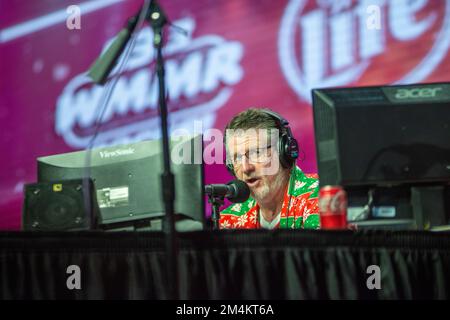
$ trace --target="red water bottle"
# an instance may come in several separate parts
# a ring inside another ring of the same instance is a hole
[[[319,208],[321,229],[347,229],[347,195],[344,189],[340,186],[325,186],[320,188],[319,193]]]

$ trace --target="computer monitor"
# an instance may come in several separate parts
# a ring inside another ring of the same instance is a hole
[[[349,219],[377,220],[371,225],[381,225],[389,220],[391,228],[396,222],[402,227],[408,225],[420,228],[432,219],[432,224],[448,223],[448,188],[450,181],[450,83],[433,83],[428,84],[316,89],[312,90],[314,123],[320,185],[341,185],[347,190],[349,205]],[[425,208],[429,217],[420,223],[418,215]]]
[[[134,230],[138,229],[161,230],[161,225],[164,214],[164,206],[161,189],[162,157],[160,140],[153,140],[130,144],[107,147],[42,157],[37,159],[38,169],[38,182],[48,182],[91,177],[94,183],[95,194],[100,211],[99,228],[110,230]],[[170,143],[172,164],[171,170],[175,177],[175,206],[176,220],[184,221],[185,228],[199,229],[203,228],[205,220],[204,200],[204,181],[202,135],[172,137]],[[177,223],[177,229],[183,228],[183,223]]]

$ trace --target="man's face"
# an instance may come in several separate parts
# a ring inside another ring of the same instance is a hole
[[[283,187],[283,171],[280,165],[279,160],[277,147],[278,133],[276,130],[271,130],[271,138],[267,129],[248,129],[250,130],[231,131],[227,131],[227,155],[233,166],[237,178],[246,182],[250,189],[252,196],[258,201],[263,201],[269,199]]]

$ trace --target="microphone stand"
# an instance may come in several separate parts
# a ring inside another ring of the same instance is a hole
[[[222,196],[215,196],[210,194],[209,197],[209,203],[211,203],[212,207],[212,213],[211,217],[213,224],[212,229],[215,230],[219,230],[220,212],[220,208],[224,203],[224,197]]]
[[[170,153],[168,129],[167,116],[168,115],[165,94],[165,74],[164,63],[162,54],[163,38],[163,27],[168,22],[160,7],[153,1],[150,14],[150,22],[154,33],[153,44],[157,51],[157,60],[156,65],[159,88],[159,111],[161,119],[163,165],[163,172],[161,176],[162,193],[165,209],[165,216],[163,229],[165,236],[168,281],[169,285],[169,298],[177,301],[179,291],[177,253],[177,242],[175,226],[174,209],[175,191],[174,176],[171,170]]]
[[[162,195],[165,209],[165,216],[163,230],[165,237],[167,265],[167,270],[169,290],[168,299],[179,300],[179,281],[178,277],[177,244],[175,225],[174,207],[175,193],[174,176],[171,171],[169,140],[167,118],[168,113],[165,96],[165,78],[164,63],[162,54],[163,36],[163,26],[170,23],[164,13],[155,0],[151,0],[149,8],[145,14],[145,19],[150,22],[154,33],[153,44],[157,51],[157,61],[156,65],[159,89],[159,112],[161,120],[162,142],[163,172],[161,175]],[[129,19],[126,27],[119,34],[106,52],[98,58],[88,73],[92,80],[101,85],[107,82],[109,75],[119,58],[136,26],[139,14]]]

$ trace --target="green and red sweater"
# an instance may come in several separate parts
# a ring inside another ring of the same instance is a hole
[[[281,212],[280,222],[275,228],[290,228],[319,229],[320,223],[318,205],[318,191],[319,183],[317,174],[305,174],[297,166],[292,169],[288,187],[285,194]],[[220,229],[254,229],[261,228],[259,216],[259,206],[253,198],[251,197],[245,202],[231,205],[221,212],[220,225]]]

